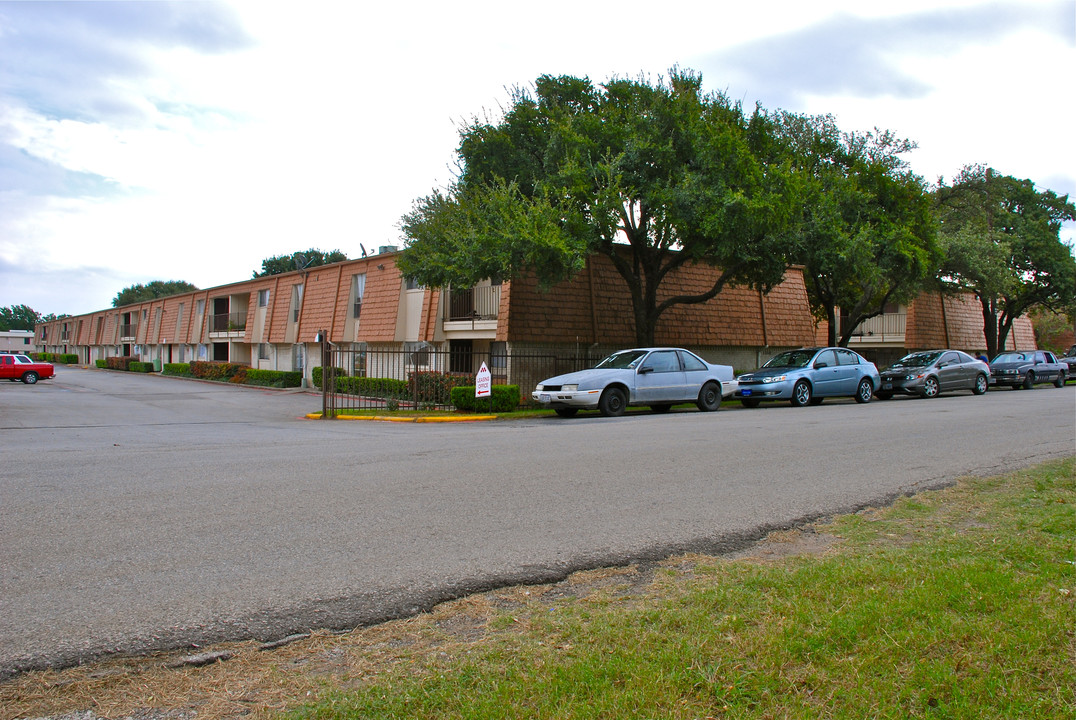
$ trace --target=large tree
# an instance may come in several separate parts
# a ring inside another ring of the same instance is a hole
[[[485,277],[507,277],[533,272],[545,286],[578,272],[592,252],[607,256],[623,279],[632,300],[637,343],[653,345],[658,319],[672,305],[707,302],[729,284],[743,284],[766,290],[782,280],[789,258],[786,235],[797,201],[793,179],[769,117],[759,109],[750,114],[721,94],[703,94],[700,75],[674,69],[666,81],[615,79],[596,87],[586,78],[541,76],[531,90],[517,89],[503,117],[497,122],[474,121],[461,131],[459,179],[448,191],[421,198],[400,224],[410,243],[399,260],[402,272],[431,286],[470,285]],[[706,263],[720,269],[709,289],[694,295],[662,292],[662,284],[669,274],[690,263]]]
[[[841,133],[831,116],[807,117],[784,113],[779,119],[782,133],[791,143],[793,160],[803,177],[805,192],[801,221],[797,228],[797,259],[804,265],[809,301],[817,317],[828,321],[829,344],[846,347],[856,327],[866,319],[882,314],[887,305],[909,302],[935,277],[941,258],[935,222],[931,212],[931,199],[921,178],[912,173],[901,156],[916,146],[888,131]]]
[[[1068,199],[1049,190],[1038,190],[1032,181],[1000,174],[982,165],[964,167],[949,186],[941,180],[935,192],[936,212],[940,221],[946,255],[941,278],[950,290],[973,293],[981,303],[987,349],[990,356],[1004,350],[1015,319],[1037,306],[1057,312],[1071,312],[1076,294],[1076,262],[1071,248],[1060,240],[1062,222],[1076,220],[1076,207]]]
[[[37,323],[42,321],[41,315],[26,305],[13,305],[9,307],[0,307],[0,331],[21,330],[34,330]]]
[[[327,264],[345,261],[349,258],[338,249],[325,252],[314,248],[304,251],[298,251],[290,254],[274,256],[263,260],[261,272],[254,271],[253,278],[275,275]]]
[[[162,281],[156,280],[145,284],[138,284],[130,286],[120,291],[112,301],[112,306],[117,307],[144,302],[160,298],[198,290],[196,286],[185,281]]]

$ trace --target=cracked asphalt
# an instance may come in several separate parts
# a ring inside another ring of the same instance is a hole
[[[587,416],[453,424],[346,423],[303,419],[320,408],[320,396],[77,368],[61,368],[56,379],[33,386],[0,382],[0,679],[33,668],[65,666],[112,654],[188,647],[232,639],[270,640],[316,628],[341,629],[412,614],[443,600],[507,584],[555,581],[578,569],[655,559],[688,550],[720,552],[738,550],[767,532],[951,483],[958,476],[993,474],[1076,453],[1076,387],[945,395],[932,400],[902,399],[859,405],[845,399],[799,410],[784,405],[607,418]]]

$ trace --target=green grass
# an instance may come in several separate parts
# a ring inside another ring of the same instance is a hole
[[[962,481],[955,486],[814,526],[815,532],[836,538],[828,551],[764,562],[695,556],[659,566],[648,586],[629,592],[603,592],[583,598],[539,599],[499,609],[483,623],[481,640],[455,652],[417,653],[345,691],[327,689],[319,703],[294,712],[294,718],[795,718],[1064,719],[1076,718],[1076,479],[1076,463],[1071,459],[1003,477]]]

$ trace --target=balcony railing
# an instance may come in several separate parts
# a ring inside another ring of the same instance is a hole
[[[232,312],[234,313],[215,314],[210,317],[210,332],[214,333],[241,332],[245,330],[247,321],[247,312]]]
[[[120,324],[120,336],[123,338],[132,338],[136,336],[138,323]]]
[[[902,341],[905,335],[907,314],[903,313],[887,313],[865,320],[857,326],[852,336],[853,341],[867,342],[872,341],[880,342],[895,341]]]
[[[487,320],[496,320],[499,312],[501,286],[483,286],[465,289],[447,289],[447,298],[444,305],[445,311],[444,320],[449,322]]]

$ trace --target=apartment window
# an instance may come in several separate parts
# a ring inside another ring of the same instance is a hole
[[[305,357],[304,348],[302,344],[293,345],[292,354],[292,364],[293,370],[300,371],[304,371],[304,361]]]
[[[291,312],[291,322],[298,322],[299,318],[302,299],[303,288],[303,284],[297,284],[292,287]]]
[[[408,355],[408,362],[411,366],[418,367],[427,367],[429,364],[429,345],[424,342],[406,342],[404,348]]]
[[[352,345],[352,362],[351,375],[355,377],[365,377],[367,373],[367,343],[356,343]]]
[[[507,342],[490,342],[490,370],[497,369],[503,370],[507,368]]]
[[[411,278],[405,278],[405,290],[416,290],[423,289],[424,286],[416,280]]]
[[[366,280],[366,273],[360,273],[353,276],[352,297],[354,298],[353,307],[353,318],[358,319],[360,315]]]
[[[258,290],[258,307],[267,307],[269,300],[269,289]]]
[[[269,343],[258,343],[258,360],[268,360],[270,356]]]
[[[177,340],[181,336],[182,332],[183,319],[185,314],[185,303],[180,302],[178,306],[178,311],[177,318],[175,335],[177,336]]]
[[[196,313],[200,318],[204,314],[205,304],[205,299],[200,299],[196,301]]]

